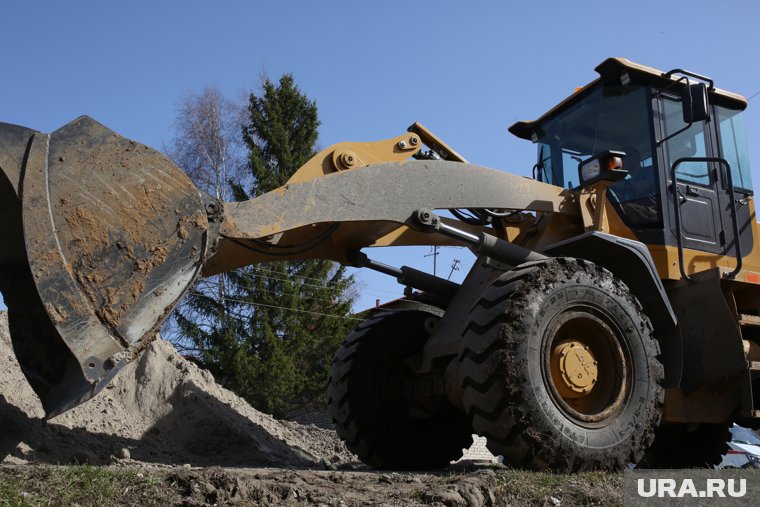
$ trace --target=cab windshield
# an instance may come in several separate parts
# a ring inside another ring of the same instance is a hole
[[[618,206],[626,221],[635,226],[659,223],[661,219],[658,187],[653,155],[648,93],[646,87],[636,85],[620,86],[607,85],[598,87],[577,103],[541,124],[538,140],[538,162],[534,175],[540,181],[575,190],[579,185],[578,163],[608,149],[626,152],[622,167],[628,171],[626,178],[611,185],[608,191],[609,199]]]

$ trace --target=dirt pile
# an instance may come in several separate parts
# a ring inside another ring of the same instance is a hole
[[[169,343],[159,339],[152,343],[137,360],[125,367],[111,384],[92,400],[45,423],[41,405],[20,371],[10,343],[5,312],[0,312],[0,458],[5,457],[5,463],[41,462],[50,463],[89,462],[102,465],[118,458],[161,464],[204,466],[243,466],[332,467],[355,461],[334,432],[275,419],[256,410],[238,396],[216,384],[210,373],[183,359]]]

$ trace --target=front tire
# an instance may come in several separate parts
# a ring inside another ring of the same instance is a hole
[[[471,416],[475,431],[487,437],[489,450],[504,457],[504,461],[514,466],[541,470],[568,471],[596,469],[618,469],[637,462],[651,443],[661,416],[663,368],[658,360],[659,348],[652,335],[652,327],[638,302],[623,283],[604,269],[582,260],[558,258],[543,262],[520,266],[500,277],[483,295],[474,309],[460,349],[460,381],[465,409]]]
[[[337,352],[329,374],[328,399],[338,434],[346,443],[347,447],[365,463],[377,468],[418,469],[447,467],[452,460],[459,458],[472,441],[472,431],[468,417],[444,402],[439,409],[431,409],[418,403],[415,397],[415,371],[421,361],[422,349],[429,336],[430,320],[439,318],[425,311],[412,310],[380,313],[366,320],[350,333]]]

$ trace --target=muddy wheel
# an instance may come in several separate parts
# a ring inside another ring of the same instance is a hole
[[[505,274],[486,291],[474,309],[460,349],[460,379],[465,409],[471,416],[475,431],[487,437],[489,450],[514,466],[561,471],[621,468],[640,459],[652,442],[661,414],[663,369],[657,358],[660,349],[652,336],[652,328],[640,305],[622,282],[603,269],[585,261],[559,258],[520,267]]]
[[[653,444],[646,452],[643,460],[637,464],[637,468],[711,468],[719,464],[728,450],[728,442],[732,439],[730,430],[731,422],[721,424],[664,424],[657,429]]]
[[[349,449],[365,463],[378,468],[392,468],[415,469],[444,467],[461,456],[462,450],[470,445],[472,431],[468,417],[447,404],[436,410],[424,407],[415,400],[414,372],[420,363],[422,350],[428,336],[426,321],[438,318],[424,311],[398,311],[379,314],[365,321],[350,333],[336,354],[330,373],[328,396],[333,419],[338,433]]]

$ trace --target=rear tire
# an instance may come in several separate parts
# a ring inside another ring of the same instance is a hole
[[[337,352],[330,372],[328,399],[338,434],[346,443],[347,447],[365,463],[377,468],[418,469],[447,467],[452,460],[459,458],[472,441],[469,418],[446,403],[441,409],[433,411],[418,404],[414,396],[414,371],[419,364],[423,347],[428,338],[425,322],[429,319],[438,317],[423,311],[399,311],[382,313],[368,319],[351,332]]]
[[[474,308],[460,350],[460,383],[463,390],[463,403],[477,433],[487,437],[489,450],[514,466],[541,470],[570,471],[596,469],[618,469],[637,462],[651,443],[661,416],[663,368],[657,359],[659,348],[652,336],[652,328],[640,305],[623,283],[606,270],[583,260],[556,258],[549,261],[520,266],[500,277],[483,295]]]

